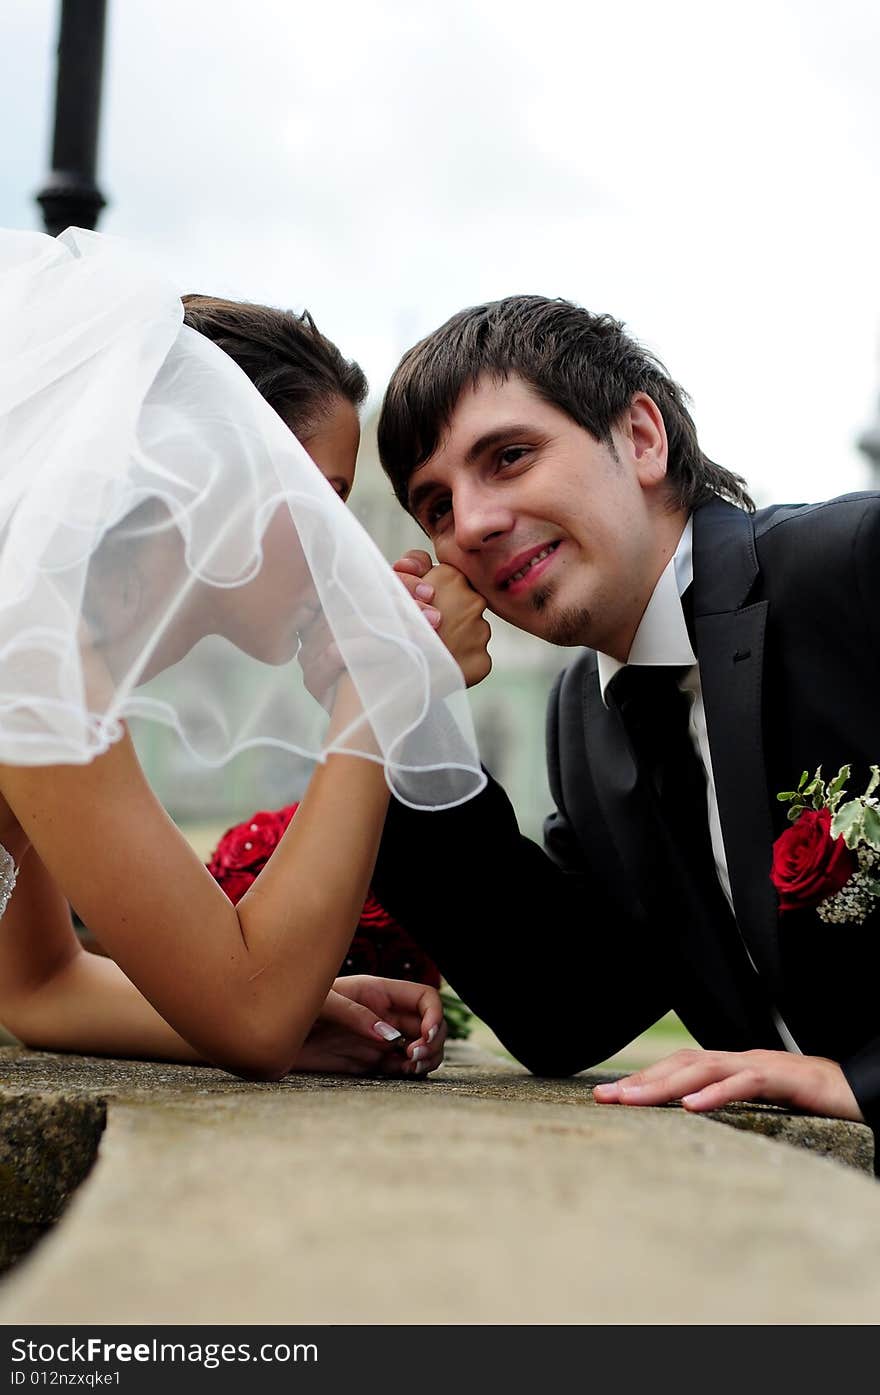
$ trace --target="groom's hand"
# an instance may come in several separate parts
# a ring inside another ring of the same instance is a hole
[[[403,584],[422,609],[462,671],[467,687],[474,686],[487,676],[493,663],[487,649],[492,631],[483,617],[486,600],[474,590],[461,572],[447,564],[434,564],[426,551],[412,550],[393,565]],[[435,624],[428,611],[440,616],[439,623]]]
[[[596,1102],[636,1105],[659,1105],[679,1099],[685,1108],[696,1113],[717,1109],[735,1101],[763,1100],[830,1117],[862,1122],[863,1117],[840,1065],[831,1059],[793,1054],[782,1051],[754,1050],[736,1053],[690,1049],[680,1051],[643,1070],[612,1083],[594,1087]]]

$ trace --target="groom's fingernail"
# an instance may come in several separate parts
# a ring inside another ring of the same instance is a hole
[[[401,1036],[401,1033],[391,1025],[379,1019],[373,1026],[373,1031],[384,1040],[389,1042],[398,1040]]]
[[[421,583],[415,587],[415,595],[420,599],[427,601],[431,601],[435,595],[434,587],[426,583]]]
[[[441,612],[437,609],[428,605],[423,611],[423,615],[431,626],[436,629],[440,626],[442,618]]]

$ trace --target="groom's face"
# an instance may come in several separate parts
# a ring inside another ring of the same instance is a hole
[[[524,630],[559,644],[585,644],[624,659],[662,565],[658,554],[657,516],[664,503],[658,496],[665,478],[665,435],[654,419],[642,420],[637,398],[608,445],[598,441],[557,407],[543,400],[529,384],[515,376],[499,383],[485,375],[461,395],[436,453],[409,478],[410,509],[433,543],[438,560],[458,568],[498,615]]]

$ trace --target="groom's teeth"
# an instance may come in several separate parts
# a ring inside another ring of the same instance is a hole
[[[509,586],[512,583],[520,579],[535,565],[551,553],[555,548],[556,544],[551,544],[537,554],[522,568],[510,576],[505,584]]]

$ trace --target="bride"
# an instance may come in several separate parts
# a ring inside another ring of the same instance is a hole
[[[410,804],[443,809],[471,797],[483,784],[463,689],[488,667],[482,603],[457,576],[438,576],[438,609],[419,610],[342,503],[352,482],[365,380],[305,317],[177,294],[121,243],[71,230],[56,239],[25,233],[0,233],[0,1021],[25,1044],[45,1049],[214,1063],[249,1078],[277,1078],[294,1069],[375,1069],[419,1075],[439,1064],[445,1032],[439,1000],[432,988],[389,980],[333,978],[353,935],[371,875],[390,793]],[[318,761],[299,810],[265,868],[233,907],[156,799],[140,766],[129,729],[131,718],[161,723],[175,731],[187,758],[205,768],[255,748]],[[112,958],[84,952],[71,926],[72,905]]]

